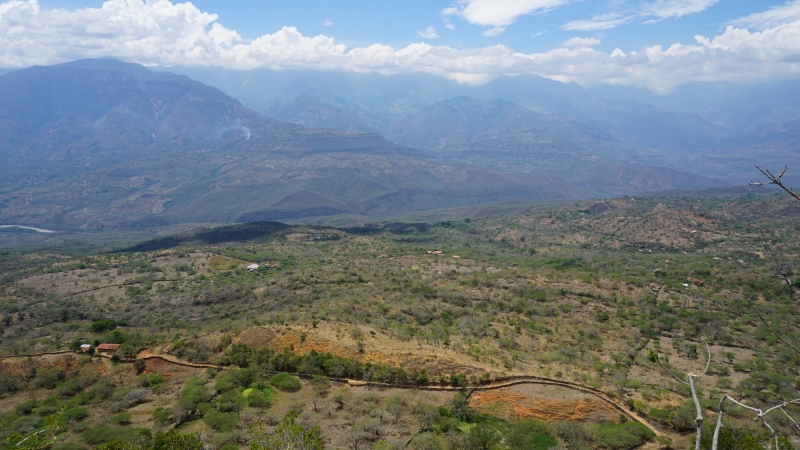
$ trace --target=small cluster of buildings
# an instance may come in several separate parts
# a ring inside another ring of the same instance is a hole
[[[704,286],[704,281],[698,278],[688,277],[687,279],[692,285],[700,287]],[[659,292],[662,288],[664,286],[653,282],[649,283],[649,288],[654,292]],[[683,283],[683,287],[688,287],[691,285],[688,283]]]
[[[102,343],[97,346],[94,353],[95,355],[110,357],[118,351],[121,346],[121,344]],[[79,348],[80,353],[89,353],[91,348],[94,347],[90,344],[82,344]]]
[[[427,254],[435,255],[439,256],[443,256],[445,254],[440,250],[427,250]],[[452,258],[456,258],[457,259],[461,257],[458,255],[453,255]]]
[[[252,263],[254,264],[251,264],[246,267],[249,272],[252,272],[256,270],[261,266],[258,264]],[[267,264],[263,265],[268,269],[274,269],[280,267],[280,264],[276,263],[271,263],[273,264]]]

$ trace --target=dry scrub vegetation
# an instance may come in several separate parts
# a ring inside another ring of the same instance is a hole
[[[429,223],[380,223],[358,228],[295,227],[249,226],[245,240],[235,237],[242,226],[202,231],[205,240],[219,233],[218,241],[159,240],[137,246],[143,250],[77,255],[3,252],[0,310],[0,353],[10,356],[74,349],[79,343],[120,343],[119,362],[76,354],[4,358],[0,375],[2,438],[34,432],[54,422],[64,431],[59,448],[85,448],[174,428],[183,433],[196,433],[211,448],[240,448],[249,444],[249,422],[273,430],[290,410],[297,414],[297,423],[308,429],[318,425],[327,448],[441,448],[625,448],[643,443],[646,448],[686,448],[694,430],[693,411],[685,387],[647,362],[646,349],[656,350],[668,366],[683,374],[703,364],[705,343],[713,354],[710,373],[702,380],[702,397],[709,409],[723,393],[757,399],[797,397],[799,356],[776,338],[776,332],[793,343],[797,335],[797,302],[789,288],[774,279],[775,261],[764,257],[763,235],[786,268],[799,253],[796,222],[800,209],[776,195],[752,195],[711,197],[639,197],[561,205],[539,205],[513,217],[478,217]],[[662,436],[654,437],[594,395],[558,386],[521,385],[464,396],[453,391],[352,387],[324,377],[353,378],[409,385],[474,386],[513,376],[539,376],[597,389],[645,419]],[[765,432],[734,409],[726,429],[732,441],[764,442]],[[280,370],[302,376],[298,389],[284,390],[269,381]],[[132,364],[137,355],[163,355],[167,359],[149,358],[144,366]],[[222,369],[181,366],[180,361],[226,367]],[[779,423],[782,435],[791,436],[791,427]]]

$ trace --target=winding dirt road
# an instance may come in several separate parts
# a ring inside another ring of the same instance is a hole
[[[656,437],[664,435],[645,419],[604,392],[584,385],[561,380],[535,376],[515,376],[495,380],[491,383],[482,385],[461,387],[451,386],[444,386],[436,384],[420,385],[412,385],[385,383],[329,377],[331,380],[347,384],[352,387],[409,389],[439,391],[466,391],[469,395],[473,392],[495,390],[523,384],[534,384],[559,386],[579,391],[593,396],[613,407],[630,419],[639,422],[655,433]],[[200,363],[192,363],[167,354],[154,353],[149,349],[145,349],[136,356],[141,359],[160,359],[180,366],[196,368],[213,368],[225,370],[231,367]],[[302,374],[294,374],[302,377]]]

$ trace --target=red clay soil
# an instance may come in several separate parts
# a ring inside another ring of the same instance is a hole
[[[64,369],[68,369],[77,365],[80,359],[88,357],[85,355],[80,355],[70,352],[66,353],[50,353],[32,356],[27,356],[5,357],[0,359],[0,371],[20,375],[24,375],[29,365],[32,365],[38,369],[54,367],[60,367]]]
[[[472,394],[470,401],[471,405],[481,412],[496,414],[505,419],[512,420],[518,418],[533,418],[547,422],[556,421],[582,421],[590,418],[595,419],[602,417],[608,419],[617,417],[620,413],[614,407],[599,399],[589,396],[585,398],[558,399],[538,397],[531,397],[518,392],[513,392],[509,387]]]
[[[164,376],[169,378],[175,375],[189,373],[193,372],[196,369],[174,363],[158,357],[152,357],[145,359],[146,366],[145,367],[145,373],[149,373],[156,372],[160,373]]]

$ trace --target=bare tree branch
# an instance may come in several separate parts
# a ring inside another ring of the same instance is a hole
[[[698,378],[704,376],[708,370],[710,366],[711,360],[711,353],[709,345],[706,343],[707,354],[708,356],[707,364],[702,374],[695,376],[698,377]]]
[[[785,410],[783,406],[779,408],[784,415],[792,422],[796,429],[797,428],[800,432],[800,424]]]
[[[719,434],[721,429],[723,425],[722,422],[724,414],[724,401],[727,396],[723,395],[720,400],[718,408],[718,416],[712,440],[712,450],[717,450],[718,448]]]
[[[696,431],[695,450],[700,450],[701,446],[703,419],[701,404],[696,389],[695,382],[695,378],[700,378],[705,375],[710,366],[711,358],[711,353],[709,345],[706,343],[706,348],[708,357],[706,366],[702,374],[696,375],[690,371],[687,375],[687,382],[681,379],[663,366],[660,361],[659,355],[652,350],[652,349],[648,351],[648,359],[652,362],[656,363],[666,372],[671,375],[677,380],[685,384],[689,385],[692,398],[695,406],[696,414],[695,420],[696,424]]]
[[[689,382],[692,398],[694,402],[696,410],[696,433],[695,450],[701,450],[702,427],[703,421],[702,411],[698,396],[696,390],[694,381],[695,375],[689,372],[688,376]]]
[[[780,174],[776,176],[772,172],[767,169],[763,169],[757,165],[753,165],[770,181],[766,182],[755,182],[751,181],[749,186],[759,187],[764,185],[768,185],[773,184],[779,187],[800,202],[800,196],[793,189],[788,187],[784,185],[781,179],[788,169],[788,166],[785,165],[783,169]]]

